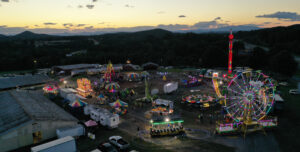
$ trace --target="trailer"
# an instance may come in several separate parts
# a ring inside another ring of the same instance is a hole
[[[109,128],[117,128],[119,123],[120,123],[119,119],[119,115],[118,114],[114,114],[107,110],[108,109],[101,108],[97,108],[91,105],[89,105],[84,108],[84,112],[86,115],[90,115],[91,119],[97,122],[103,126],[105,126]]]
[[[78,92],[76,90],[69,88],[60,88],[59,91],[60,96],[65,99],[67,98],[68,94],[75,94]]]
[[[84,126],[83,126],[79,124],[77,125],[72,127],[68,127],[56,129],[56,133],[58,138],[62,138],[68,136],[77,137],[81,136],[85,134],[85,130]]]
[[[69,136],[63,138],[61,138],[44,144],[36,146],[31,148],[31,152],[75,152],[77,151],[76,146],[75,139],[73,137]]]
[[[165,94],[171,93],[177,90],[178,88],[178,82],[172,82],[165,84],[163,87],[164,93],[167,93]]]

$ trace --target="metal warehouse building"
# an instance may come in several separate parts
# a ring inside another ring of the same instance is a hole
[[[28,145],[41,142],[50,138],[56,137],[56,129],[59,128],[72,126],[76,125],[78,121],[77,119],[49,100],[40,92],[34,91],[8,91],[4,92],[0,92],[0,151],[7,151],[19,148]]]

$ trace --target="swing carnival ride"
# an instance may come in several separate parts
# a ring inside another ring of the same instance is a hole
[[[271,80],[268,76],[264,74],[259,71],[254,72],[250,71],[247,71],[233,77],[229,82],[227,86],[227,93],[222,95],[224,98],[223,106],[227,114],[225,123],[217,122],[216,132],[219,134],[224,134],[240,132],[244,133],[244,137],[248,133],[261,130],[264,131],[265,128],[272,128],[277,126],[277,117],[273,118],[268,116],[274,102],[275,91],[275,87]],[[217,85],[213,85],[217,94],[219,93],[221,94]]]

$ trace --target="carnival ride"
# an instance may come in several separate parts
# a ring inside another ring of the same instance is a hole
[[[59,85],[57,83],[51,82],[52,83],[47,83],[43,88],[44,93],[47,94],[52,94],[57,95],[58,93]]]
[[[111,62],[110,60],[107,66],[106,73],[105,71],[104,78],[105,82],[111,83],[115,77],[115,74],[113,66]]]
[[[182,81],[183,85],[187,87],[192,87],[200,85],[202,81],[202,78],[199,78],[198,80],[198,78],[194,76],[188,75],[188,78],[183,80]]]
[[[232,33],[232,29],[230,32],[230,35],[228,36],[229,40],[229,49],[228,64],[228,76],[231,77],[232,75],[232,55],[233,41],[234,37]]]
[[[218,121],[216,131],[220,134],[236,132],[243,132],[244,136],[249,132],[264,130],[264,128],[274,127],[277,126],[277,118],[268,117],[268,114],[273,106],[275,93],[275,87],[271,80],[268,76],[258,71],[255,72],[247,71],[241,73],[230,80],[227,86],[227,94],[223,96],[225,96],[224,108],[227,113],[227,122],[223,123],[219,122]],[[216,92],[217,94],[218,88],[217,90],[215,85]]]
[[[80,78],[82,79],[77,79],[77,87],[78,85],[77,92],[78,94],[83,97],[87,97],[92,95],[93,91],[91,84],[91,81],[86,78]]]
[[[164,117],[166,118],[150,120],[150,125],[151,125],[150,129],[150,133],[151,137],[169,136],[172,136],[182,134],[184,133],[183,123],[184,121],[180,119],[176,118],[174,118]]]
[[[208,108],[215,104],[216,103],[216,99],[213,97],[208,95],[202,94],[204,95],[198,94],[196,95],[192,95],[184,96],[182,99],[182,103],[195,104],[196,104],[201,107],[204,108]]]

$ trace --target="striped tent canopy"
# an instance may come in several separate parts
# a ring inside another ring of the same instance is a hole
[[[105,87],[105,89],[112,93],[119,91],[117,90],[120,89],[120,85],[117,83],[109,83],[111,84],[107,84]]]
[[[122,101],[119,99],[118,98],[115,102],[111,103],[110,104],[111,107],[116,108],[124,107],[128,107],[128,104],[126,102]]]
[[[131,73],[127,75],[129,76],[128,77],[131,79],[136,79],[140,76],[136,73]]]
[[[86,104],[86,103],[79,99],[77,99],[72,103],[69,105],[74,108],[79,107],[85,106]]]

